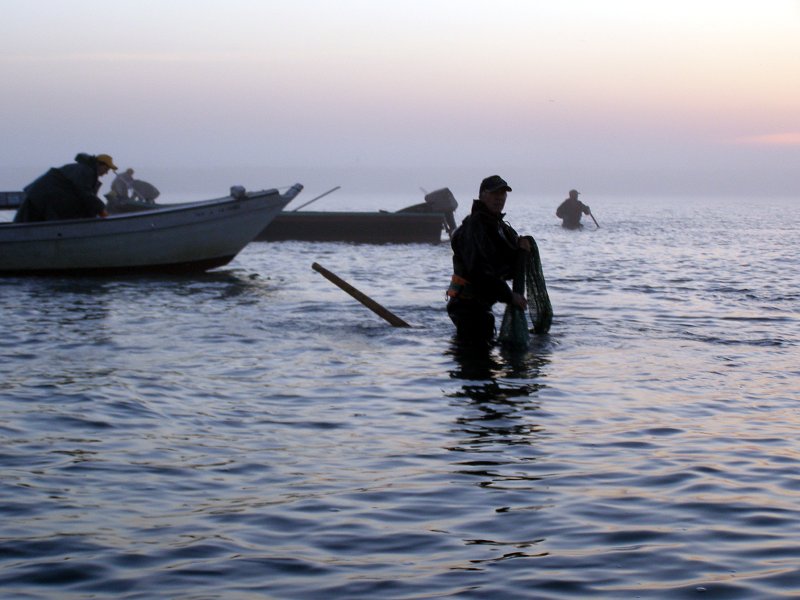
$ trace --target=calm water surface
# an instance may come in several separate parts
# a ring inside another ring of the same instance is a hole
[[[552,215],[556,202],[510,198],[508,220],[539,243],[555,313],[553,329],[523,353],[470,353],[455,348],[442,296],[450,274],[450,247],[287,243],[253,243],[228,267],[196,278],[0,279],[3,322],[0,344],[0,597],[17,599],[492,598],[786,598],[800,595],[800,450],[798,439],[800,220],[797,200],[663,199],[588,199],[602,227],[564,232]],[[311,269],[316,260],[416,326],[394,330]]]

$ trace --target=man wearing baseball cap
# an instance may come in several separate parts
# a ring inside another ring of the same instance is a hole
[[[497,174],[484,178],[479,187],[479,198],[473,201],[471,212],[453,234],[452,241],[454,274],[448,291],[448,313],[457,330],[457,340],[471,344],[489,345],[494,337],[495,323],[492,307],[497,302],[512,304],[522,309],[527,308],[527,301],[523,295],[513,292],[507,281],[513,278],[518,249],[531,251],[530,241],[522,237],[507,223],[503,221],[507,193],[513,190],[504,179]]]
[[[99,217],[107,217],[106,206],[97,195],[101,184],[98,178],[117,168],[109,154],[90,155],[81,153],[75,156],[75,162],[51,169],[24,188],[26,195],[14,218],[15,223]]]
[[[591,215],[590,207],[578,200],[579,192],[573,189],[569,191],[568,198],[563,201],[556,211],[556,216],[562,219],[562,227],[569,229],[581,229],[583,226],[581,222],[582,214]]]

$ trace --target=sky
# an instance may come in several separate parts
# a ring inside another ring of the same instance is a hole
[[[224,0],[0,0],[0,108],[0,189],[18,189],[49,167],[69,163],[77,152],[110,153],[119,164],[173,186],[206,185],[216,172],[229,179],[264,179],[262,188],[302,181],[325,189],[338,185],[381,191],[470,185],[495,172],[527,190],[554,193],[577,187],[585,193],[798,195],[800,167],[800,0],[546,0]]]

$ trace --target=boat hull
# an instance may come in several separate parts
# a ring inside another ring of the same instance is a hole
[[[236,198],[232,197],[173,206],[163,205],[153,210],[113,215],[104,219],[88,219],[0,225],[0,275],[56,274],[93,274],[203,271],[228,264],[303,188],[298,184],[282,195],[276,190],[248,193]]]
[[[442,213],[365,212],[303,211],[283,211],[257,235],[256,241],[287,241],[291,240],[308,241],[368,243],[379,244],[402,243],[416,243],[437,244],[441,242],[444,218]]]

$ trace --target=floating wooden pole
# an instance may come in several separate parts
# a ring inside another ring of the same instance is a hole
[[[343,280],[336,275],[315,262],[312,264],[312,268],[347,293],[395,327],[410,327],[410,325],[387,309],[370,298],[366,295]]]

